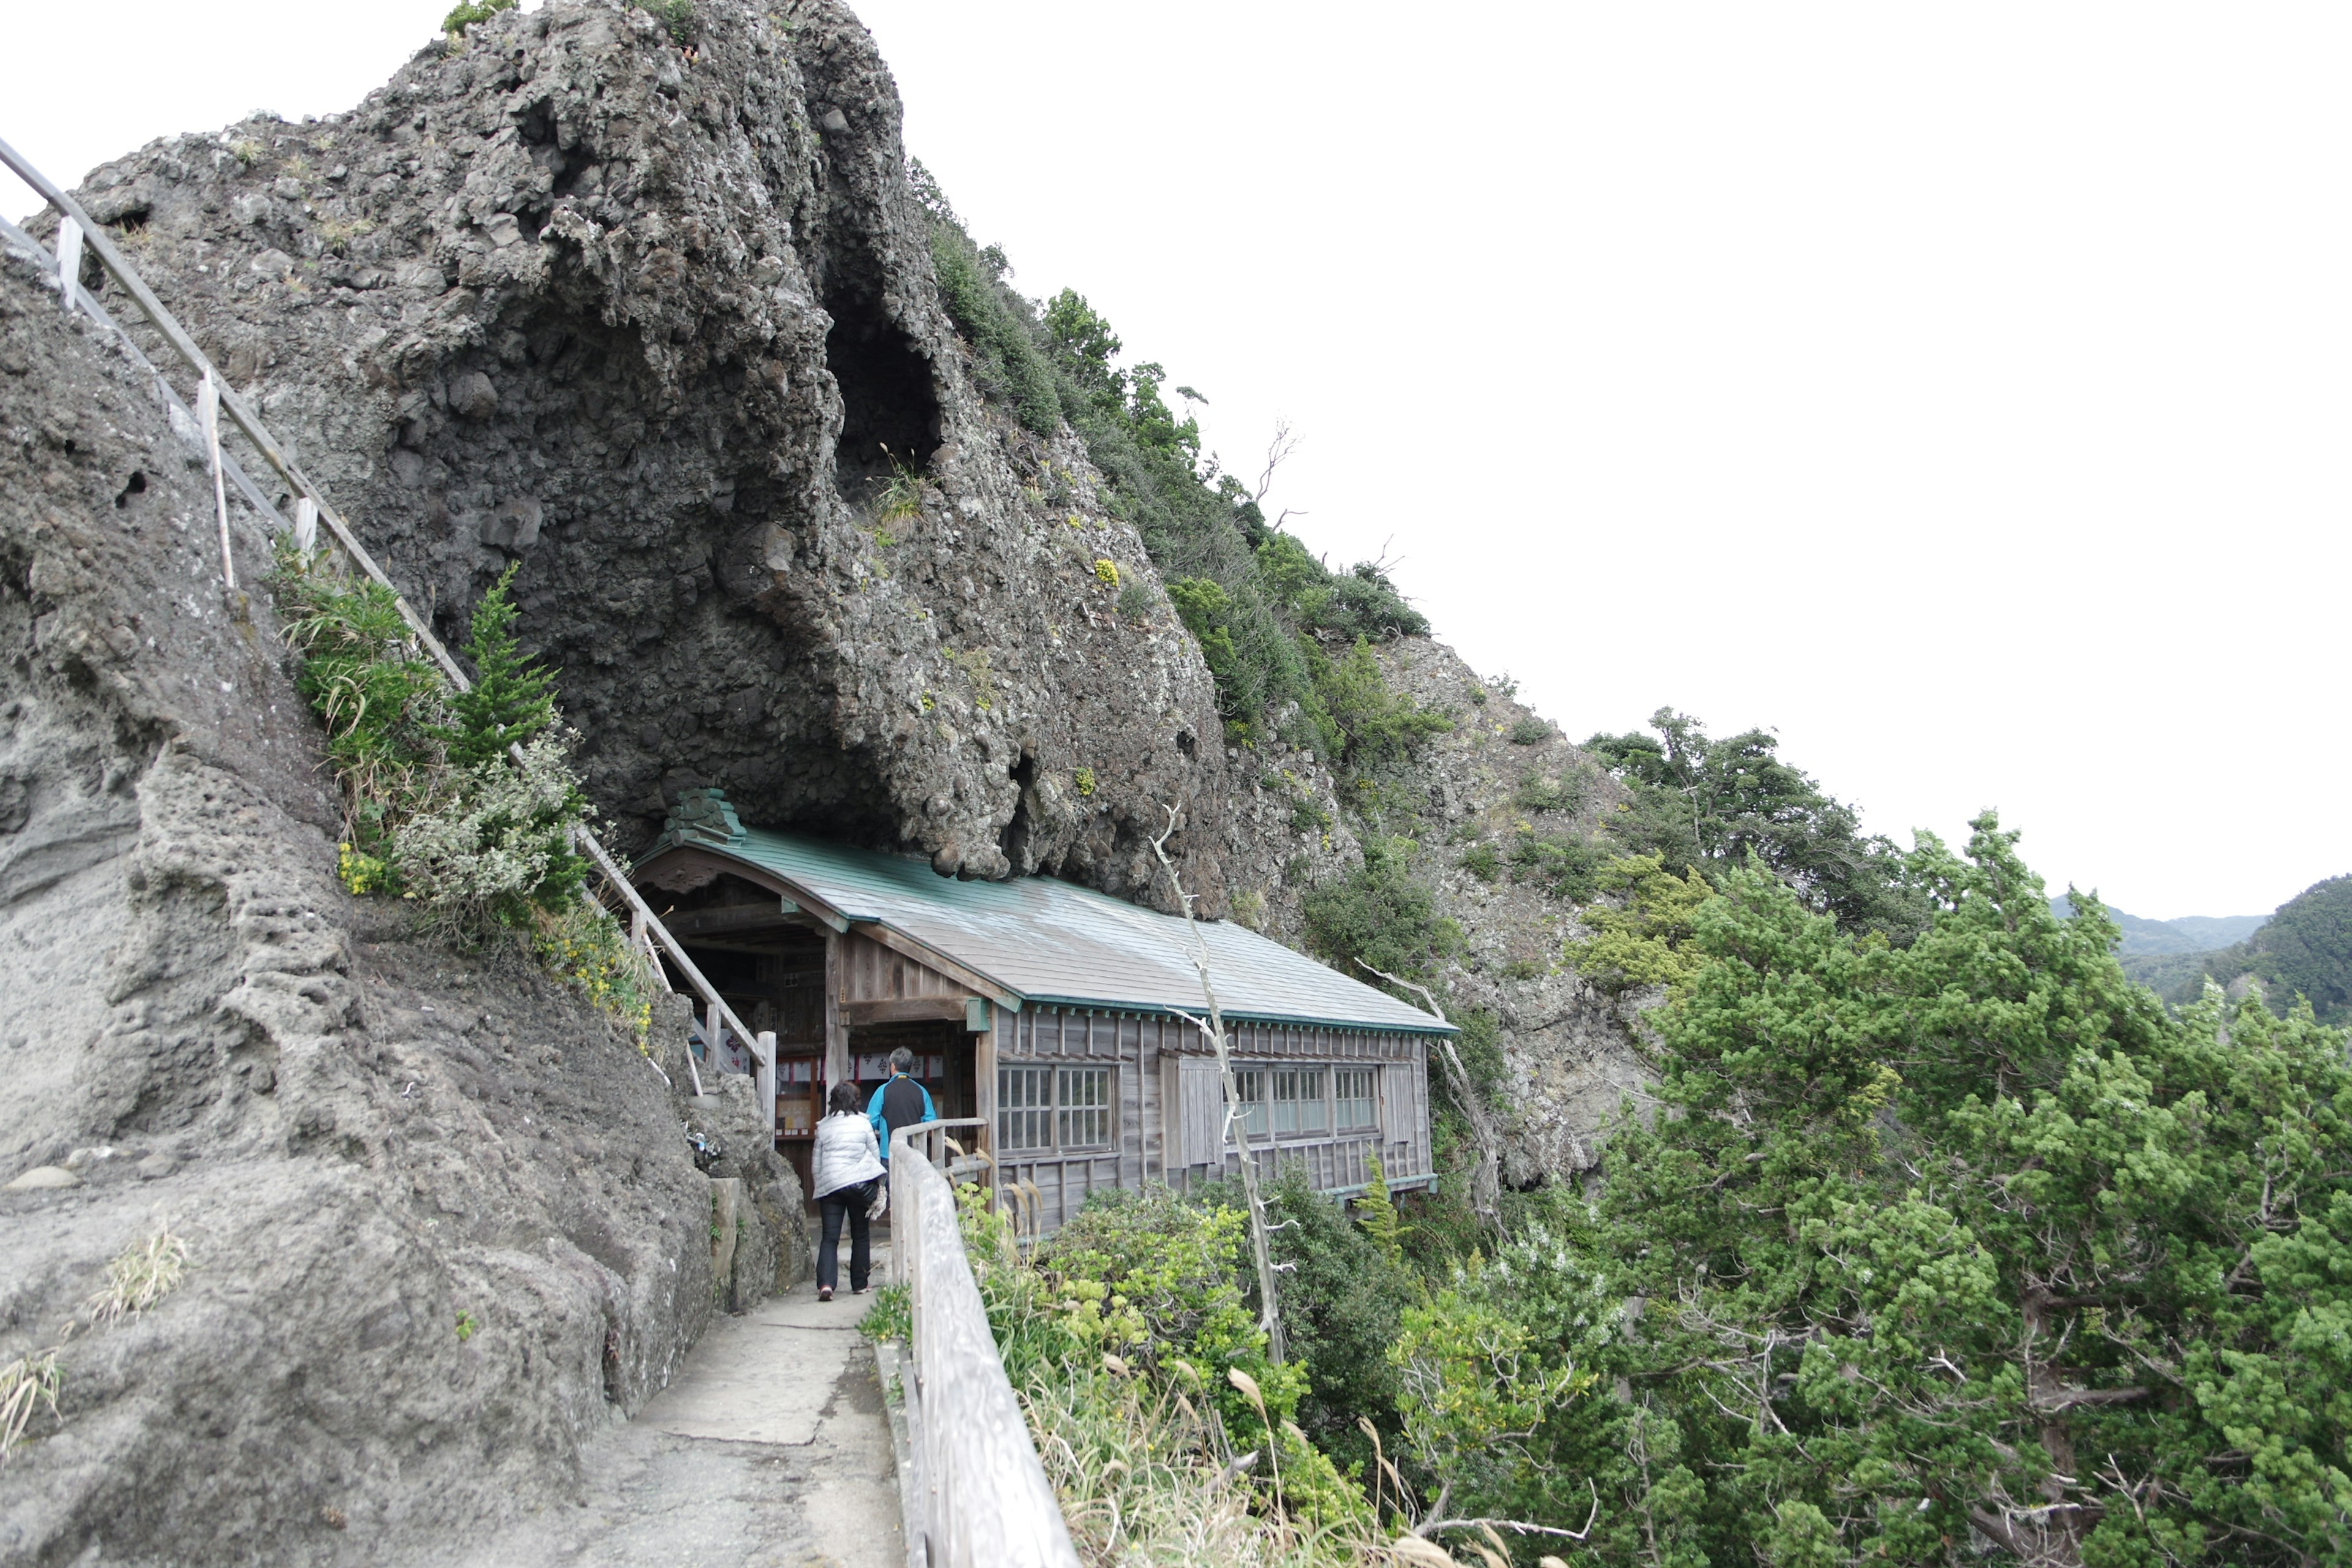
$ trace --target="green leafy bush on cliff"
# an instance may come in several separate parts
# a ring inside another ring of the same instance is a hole
[[[1360,865],[1309,891],[1303,904],[1303,919],[1309,947],[1344,973],[1377,985],[1386,984],[1369,974],[1363,965],[1424,984],[1435,984],[1445,961],[1461,951],[1465,938],[1458,923],[1437,913],[1432,890],[1410,870],[1410,858],[1418,847],[1409,838],[1374,837],[1366,841]]]
[[[404,621],[390,589],[332,571],[325,558],[287,550],[270,581],[298,659],[297,687],[321,718],[346,812],[338,870],[352,893],[399,896],[429,933],[473,943],[507,931],[526,931],[550,970],[573,982],[643,1041],[649,1020],[652,973],[609,918],[580,897],[587,866],[572,837],[590,809],[568,758],[572,740],[555,708],[552,674],[518,647],[509,570],[478,603],[464,651],[477,672],[471,690],[453,693]]]
[[[1575,1560],[1610,1567],[1666,1562],[1948,1564],[1961,1562],[2252,1568],[2341,1562],[2351,1504],[2352,1377],[2335,1327],[2352,1319],[2352,1083],[2338,1032],[2211,996],[2177,1017],[2128,981],[2109,951],[2116,930],[2093,902],[2063,921],[1990,816],[1960,855],[1927,837],[1905,866],[1931,910],[1907,947],[1849,929],[1753,861],[1730,869],[1689,915],[1673,1002],[1652,1015],[1662,1069],[1650,1113],[1621,1123],[1596,1196],[1553,1193],[1454,1278],[1451,1318],[1486,1323],[1518,1379],[1561,1391],[1508,1418],[1488,1367],[1429,1358],[1440,1413],[1490,1400],[1513,1437],[1487,1447],[1455,1440],[1452,1510],[1596,1529]]]
[[[1862,834],[1856,811],[1826,795],[1813,779],[1779,759],[1777,736],[1760,729],[1715,740],[1690,716],[1663,707],[1651,717],[1652,732],[1594,735],[1583,744],[1628,789],[1628,798],[1608,822],[1609,834],[1628,855],[1657,855],[1668,870],[1696,868],[1712,879],[1752,858],[1805,898],[1813,910],[1834,914],[1849,930],[1875,930],[1898,942],[1908,941],[1930,912],[1922,893],[1909,883],[1905,857],[1887,838]]]

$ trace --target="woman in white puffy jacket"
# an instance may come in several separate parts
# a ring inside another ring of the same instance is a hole
[[[853,1238],[850,1274],[853,1294],[863,1294],[868,1287],[870,1268],[870,1210],[885,1172],[873,1127],[865,1113],[854,1085],[835,1084],[828,1097],[828,1113],[817,1125],[814,1150],[813,1189],[820,1207],[823,1227],[817,1259],[818,1300],[832,1300],[838,1276],[838,1247],[845,1217]]]

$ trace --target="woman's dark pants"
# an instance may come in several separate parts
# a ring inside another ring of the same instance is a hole
[[[817,1283],[824,1288],[835,1288],[838,1278],[838,1247],[845,1216],[848,1222],[852,1243],[850,1275],[852,1289],[864,1290],[868,1283],[870,1268],[870,1222],[867,1212],[872,1197],[871,1181],[826,1194],[820,1200],[823,1232],[817,1258]]]

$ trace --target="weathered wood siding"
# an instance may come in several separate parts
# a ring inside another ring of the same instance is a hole
[[[1223,1138],[1223,1100],[1212,1047],[1193,1025],[1176,1018],[1034,1007],[1000,1017],[996,1056],[1000,1068],[1088,1066],[1112,1070],[1117,1138],[1099,1151],[1022,1150],[996,1141],[1002,1182],[1034,1191],[1034,1219],[1043,1231],[1055,1229],[1097,1188],[1135,1188],[1155,1179],[1182,1189],[1239,1172],[1240,1151]],[[1378,1153],[1391,1184],[1424,1179],[1432,1171],[1424,1040],[1421,1036],[1237,1023],[1228,1031],[1233,1058],[1237,1065],[1376,1068],[1380,1126],[1377,1131],[1333,1131],[1253,1138],[1251,1153],[1269,1179],[1282,1168],[1299,1166],[1319,1191],[1359,1188],[1370,1179],[1367,1157]]]
[[[969,986],[855,931],[839,939],[837,980],[840,1002],[850,1004],[934,998],[961,1000],[972,994]]]

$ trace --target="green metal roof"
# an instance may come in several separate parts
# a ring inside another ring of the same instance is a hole
[[[740,826],[723,802],[697,802],[693,824],[674,820],[655,850],[684,844],[758,868],[853,923],[878,922],[990,980],[1019,1003],[1203,1016],[1205,1005],[1186,921],[1067,882],[1045,877],[966,881],[938,876],[925,860],[851,847],[797,834]],[[1229,1019],[1426,1034],[1456,1032],[1453,1026],[1232,921],[1198,923],[1221,1008]]]

